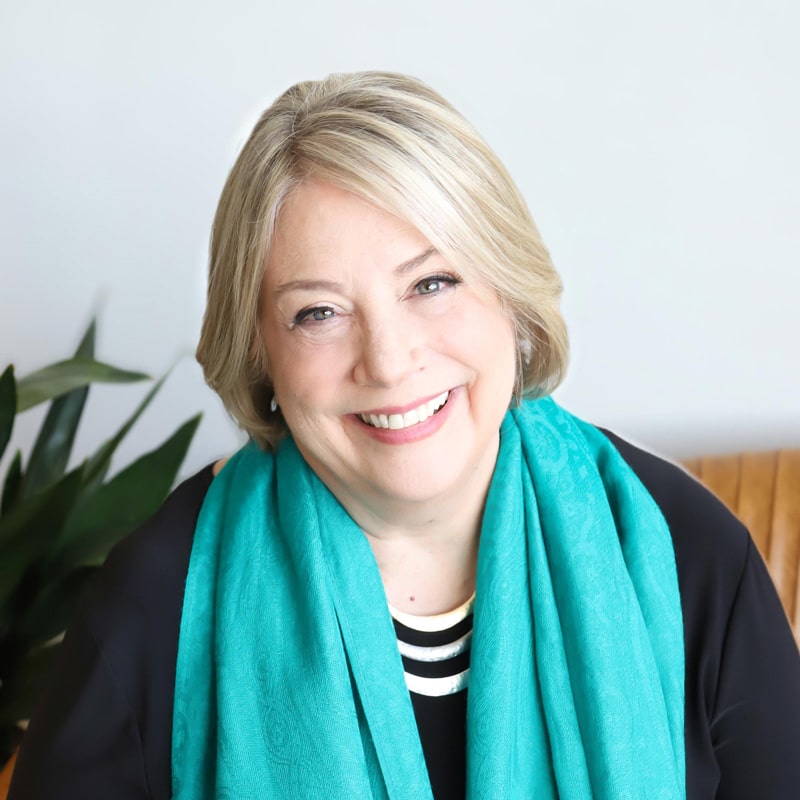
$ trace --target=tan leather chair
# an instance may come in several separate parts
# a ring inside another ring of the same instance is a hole
[[[16,758],[15,754],[0,772],[0,800],[6,800],[9,788],[11,776]]]
[[[795,449],[699,458],[685,461],[684,466],[723,501],[728,507],[748,528],[771,574],[799,645],[800,635],[800,449]]]

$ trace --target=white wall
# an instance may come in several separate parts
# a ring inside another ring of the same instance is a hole
[[[341,70],[379,68],[410,72],[427,80],[461,108],[505,160],[526,196],[567,286],[564,306],[573,341],[572,371],[557,397],[575,411],[672,456],[783,444],[800,446],[800,371],[797,358],[800,232],[799,6],[791,1],[675,0],[671,3],[505,0],[479,5],[462,0],[381,2],[282,2],[175,0],[116,3],[95,0],[0,2],[0,366],[14,360],[20,375],[71,352],[92,310],[101,309],[100,357],[157,374],[187,354],[121,454],[121,463],[154,445],[199,408],[206,415],[184,473],[236,446],[237,436],[191,358],[202,315],[206,236],[223,179],[260,110],[292,82]],[[108,436],[145,390],[137,387],[95,389],[75,454],[81,456]],[[38,417],[31,412],[15,432],[15,444],[30,443]]]

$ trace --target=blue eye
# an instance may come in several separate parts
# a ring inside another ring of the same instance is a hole
[[[423,295],[435,295],[447,288],[460,284],[462,280],[452,275],[435,275],[424,278],[414,286],[417,293]]]
[[[299,312],[295,317],[294,324],[297,325],[310,322],[317,323],[327,321],[335,316],[334,310],[329,307],[314,307],[316,308],[305,309]]]

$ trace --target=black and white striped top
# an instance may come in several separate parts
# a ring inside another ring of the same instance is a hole
[[[432,697],[439,697],[452,694],[467,688],[469,679],[470,648],[472,633],[474,594],[465,604],[449,612],[432,616],[420,616],[408,614],[390,606],[390,610],[393,620],[404,667],[406,683],[411,693]]]
[[[435,799],[464,798],[466,791],[466,716],[474,601],[474,595],[465,604],[445,614],[424,617],[404,613],[390,606],[405,674],[433,792]]]

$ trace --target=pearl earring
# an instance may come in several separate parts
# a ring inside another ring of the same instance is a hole
[[[519,347],[525,366],[529,366],[533,355],[533,346],[530,340],[526,338],[520,342]]]
[[[270,409],[272,413],[275,413],[278,409],[278,404],[276,400],[275,396],[273,396],[270,403]]]

